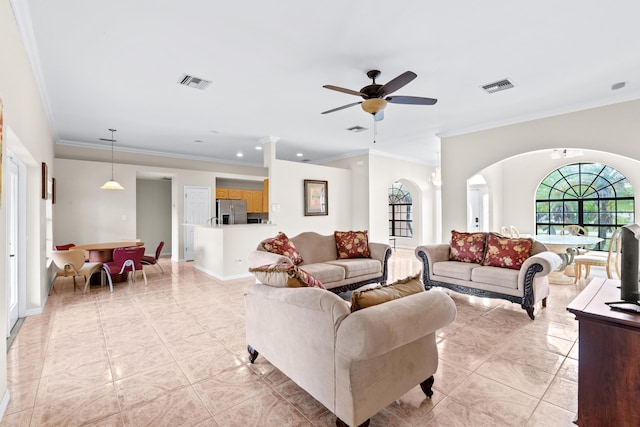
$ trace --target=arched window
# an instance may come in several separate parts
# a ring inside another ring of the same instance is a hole
[[[536,234],[558,234],[563,226],[574,224],[584,227],[588,234],[606,239],[598,245],[597,250],[608,250],[611,235],[614,229],[635,222],[634,191],[626,177],[612,167],[599,163],[577,163],[564,166],[550,173],[539,186],[536,193]]]
[[[411,195],[407,189],[400,183],[396,181],[389,190],[388,194],[389,206],[389,235],[395,237],[413,237],[412,226],[412,200]]]

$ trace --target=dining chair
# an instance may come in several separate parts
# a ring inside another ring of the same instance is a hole
[[[128,281],[132,275],[133,277],[133,282],[136,283],[136,272],[141,270],[146,287],[147,283],[147,280],[141,260],[144,255],[145,248],[142,246],[137,247],[115,248],[113,252],[113,261],[104,264],[110,274],[128,274]],[[109,279],[111,290],[112,292],[112,281],[109,274]]]
[[[60,245],[56,245],[55,248],[56,250],[60,251],[64,250],[68,250],[73,247],[76,246],[74,243],[67,243],[69,244]]]
[[[501,229],[501,234],[506,237],[513,238],[519,238],[520,234],[516,227],[512,225],[508,226],[502,226]]]
[[[574,284],[582,277],[582,269],[585,268],[585,278],[588,278],[592,266],[604,266],[609,279],[613,279],[612,268],[613,266],[619,279],[620,277],[620,265],[621,259],[620,255],[621,251],[621,234],[620,229],[616,229],[612,234],[608,251],[605,256],[602,252],[595,251],[584,255],[578,255],[574,257],[574,267],[575,275]]]
[[[52,251],[52,258],[59,270],[59,275],[63,277],[71,276],[73,278],[74,288],[74,292],[77,286],[76,277],[79,276],[83,276],[85,281],[84,291],[82,292],[86,293],[91,277],[105,267],[102,262],[85,262],[85,258],[84,251],[78,250],[61,250],[61,251]]]
[[[164,241],[160,241],[156,249],[155,253],[155,257],[153,256],[148,256],[146,255],[142,257],[141,262],[144,265],[151,265],[160,269],[161,274],[165,273],[164,272],[161,265],[157,262],[161,254],[161,252],[165,243]]]

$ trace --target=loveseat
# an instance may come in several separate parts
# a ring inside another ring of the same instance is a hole
[[[293,243],[302,260],[298,262],[290,256],[267,252],[265,247],[266,239],[259,244],[256,250],[251,252],[248,257],[250,267],[257,267],[282,263],[297,264],[299,268],[305,271],[322,283],[326,289],[339,293],[358,288],[368,283],[386,283],[388,271],[388,261],[391,254],[391,247],[387,244],[371,242],[365,242],[368,246],[368,256],[339,259],[335,235],[323,235],[313,232],[304,232],[290,238],[284,237]],[[279,236],[284,234],[279,232]]]
[[[531,319],[535,319],[534,314],[534,306],[539,300],[545,308],[549,290],[548,275],[560,266],[561,260],[557,254],[549,251],[543,244],[531,239],[513,239],[494,233],[460,233],[452,231],[453,251],[451,243],[418,246],[415,250],[415,254],[423,263],[423,286],[428,290],[433,287],[444,287],[457,292],[483,297],[498,298],[521,304]],[[515,256],[516,250],[521,250],[522,254]],[[518,258],[521,263],[513,261]],[[491,257],[488,263],[486,257]]]
[[[433,376],[438,366],[438,353],[436,343],[436,331],[452,322],[456,314],[455,304],[445,292],[424,292],[417,277],[418,293],[352,312],[349,303],[336,294],[323,289],[308,287],[295,288],[270,286],[259,281],[245,289],[246,319],[246,333],[250,362],[254,363],[259,355],[263,357],[337,416],[336,425],[353,427],[368,424],[368,419],[418,385],[429,398],[432,394]]]

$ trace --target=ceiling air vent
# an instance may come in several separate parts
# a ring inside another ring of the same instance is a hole
[[[504,79],[490,84],[484,85],[482,87],[486,92],[491,93],[489,94],[494,93],[512,88],[514,87],[513,83],[507,79]]]
[[[206,80],[189,75],[184,74],[178,81],[179,84],[187,86],[193,88],[203,90],[207,88],[211,83],[211,81]]]
[[[354,126],[346,129],[349,131],[356,132],[361,132],[366,130],[368,129],[361,126]]]

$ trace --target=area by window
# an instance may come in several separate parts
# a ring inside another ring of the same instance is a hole
[[[536,192],[536,234],[558,234],[565,225],[577,224],[585,228],[587,234],[606,239],[597,246],[597,250],[608,250],[611,235],[616,228],[635,222],[634,191],[626,177],[614,168],[600,163],[577,163],[564,166],[552,172],[543,179]]]
[[[407,189],[400,183],[396,181],[389,190],[388,196],[389,204],[389,236],[394,237],[413,237],[412,222],[412,200],[411,195]]]

